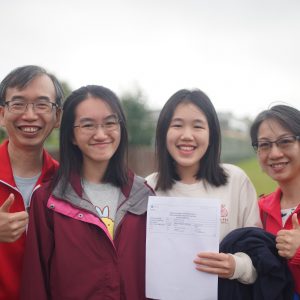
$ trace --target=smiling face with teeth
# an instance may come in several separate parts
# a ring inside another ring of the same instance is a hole
[[[166,145],[167,143],[167,149],[169,153],[176,162],[176,170],[181,178],[194,178],[200,167],[200,161],[207,151],[209,144],[209,128],[206,116],[197,106],[190,102],[181,102],[176,108],[172,117],[167,134]]]
[[[295,144],[288,148],[283,150],[278,148],[274,143],[271,149],[267,152],[258,153],[258,159],[261,167],[263,171],[267,173],[271,178],[279,183],[279,186],[281,183],[300,182],[300,145],[299,141],[295,141]],[[294,135],[294,133],[287,129],[282,126],[279,122],[274,119],[267,119],[261,123],[258,130],[257,139],[259,140],[274,141],[282,137]]]
[[[32,105],[29,105],[24,113],[18,114],[10,112],[7,107],[0,107],[0,115],[1,125],[6,128],[9,139],[9,151],[14,151],[17,149],[27,149],[41,151],[45,140],[54,128],[59,126],[60,116],[60,110],[55,108],[50,113],[38,114],[34,112]],[[43,74],[32,79],[24,88],[20,89],[16,87],[12,88],[11,87],[7,88],[5,98],[6,102],[11,100],[20,99],[29,103],[33,103],[38,100],[43,99],[55,103],[56,93],[54,85],[49,76]]]

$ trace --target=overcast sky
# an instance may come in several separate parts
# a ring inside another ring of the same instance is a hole
[[[73,90],[88,84],[100,84],[112,89],[119,95],[138,86],[143,92],[150,108],[159,109],[173,93],[182,88],[199,88],[208,94],[218,111],[231,112],[238,116],[254,116],[273,102],[282,101],[300,108],[300,0],[146,0],[48,0],[11,0],[0,2],[0,79],[14,68],[26,64],[38,64],[53,72],[60,79],[67,81]]]

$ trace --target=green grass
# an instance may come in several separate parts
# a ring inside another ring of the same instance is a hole
[[[267,194],[275,190],[277,186],[277,183],[264,173],[262,171],[258,163],[256,158],[254,157],[237,163],[238,166],[244,170],[251,180],[255,187],[257,192],[257,195]]]

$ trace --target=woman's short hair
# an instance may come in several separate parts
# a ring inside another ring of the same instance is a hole
[[[251,126],[250,130],[250,134],[252,145],[256,145],[258,138],[258,134],[259,128],[262,122],[266,120],[270,120],[271,119],[276,121],[284,128],[288,130],[295,135],[300,135],[300,111],[293,107],[286,105],[276,105],[268,109],[263,111],[257,115]]]

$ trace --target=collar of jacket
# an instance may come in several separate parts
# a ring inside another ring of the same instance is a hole
[[[282,226],[281,209],[281,208],[280,204],[281,200],[282,191],[279,186],[274,192],[261,198],[260,197],[259,204],[260,208],[264,211],[269,215],[273,217],[280,226]],[[300,204],[293,213],[297,213],[297,215],[300,211]],[[287,225],[290,218],[287,221],[286,225]]]
[[[278,187],[274,192],[268,195],[262,197],[259,201],[259,205],[266,213],[270,215],[276,220],[278,224],[282,224],[281,215],[280,201],[281,195],[281,189]]]
[[[120,196],[118,202],[118,206],[117,213],[115,221],[117,224],[122,218],[126,212],[129,212],[138,215],[144,214],[147,211],[148,197],[154,195],[152,191],[145,183],[144,178],[138,176],[129,170],[128,175],[128,182],[126,186],[121,187],[121,191]],[[98,216],[97,212],[94,206],[84,191],[82,187],[81,178],[79,175],[74,173],[70,178],[70,181],[65,191],[63,192],[60,182],[57,184],[52,193],[54,197],[62,200],[67,202],[76,207],[89,211]]]
[[[16,188],[16,184],[14,179],[13,172],[8,151],[8,146],[9,140],[5,140],[0,146],[0,155],[1,159],[0,170],[1,181],[2,181]],[[36,184],[36,186],[44,182],[51,180],[55,170],[58,168],[58,162],[53,159],[48,153],[48,152],[43,149],[43,166],[41,172],[41,174]]]

